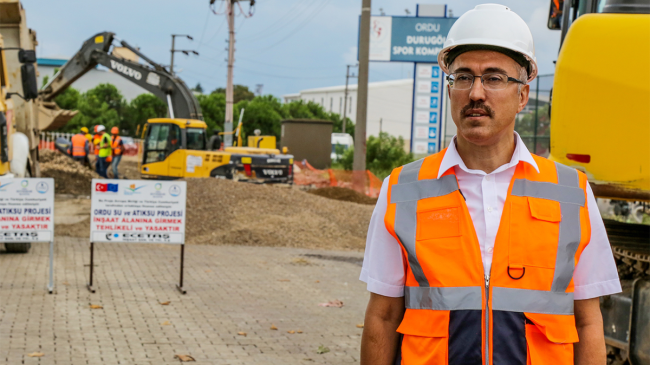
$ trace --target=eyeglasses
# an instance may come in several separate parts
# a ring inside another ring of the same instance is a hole
[[[513,78],[501,73],[489,73],[478,76],[466,73],[453,73],[446,77],[452,90],[467,90],[472,88],[475,78],[480,78],[484,88],[488,90],[501,90],[506,88],[509,82],[515,82],[521,84],[525,84],[523,81]]]

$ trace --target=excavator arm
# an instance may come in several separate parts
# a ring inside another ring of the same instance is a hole
[[[181,79],[172,75],[162,66],[156,63],[144,55],[138,50],[124,41],[120,41],[121,45],[132,51],[150,65],[145,65],[118,57],[109,53],[114,40],[118,40],[113,32],[102,32],[85,41],[81,48],[74,57],[69,60],[40,92],[40,96],[44,102],[51,101],[79,78],[99,64],[103,65],[119,75],[147,90],[167,103],[169,110],[170,118],[185,118],[203,120],[200,106],[192,92]]]

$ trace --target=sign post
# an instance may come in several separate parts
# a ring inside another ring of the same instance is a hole
[[[176,286],[182,294],[186,293],[183,284],[185,228],[186,216],[186,181],[171,181],[159,182],[140,180],[114,180],[92,179],[90,249],[90,272],[88,288],[90,292],[95,293],[93,285],[94,257],[94,243],[104,242],[111,243],[147,243],[180,244],[181,248],[180,283]]]
[[[50,178],[31,178],[27,179],[0,179],[0,242],[9,243],[16,243],[49,242],[49,279],[47,287],[49,293],[53,294],[54,284],[53,272],[54,240],[54,180]]]
[[[441,146],[444,88],[444,74],[437,64],[437,57],[444,45],[448,33],[456,18],[446,18],[446,5],[428,5],[424,4],[418,6],[418,17],[390,16],[371,16],[370,61],[397,62],[410,62],[414,64],[413,104],[411,126],[411,151],[417,155],[422,154],[432,154],[438,152]]]

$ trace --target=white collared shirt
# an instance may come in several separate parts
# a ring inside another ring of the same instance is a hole
[[[494,245],[509,185],[519,161],[529,164],[539,172],[538,166],[518,134],[515,133],[516,147],[510,162],[487,174],[480,170],[470,170],[464,163],[455,146],[455,136],[441,162],[438,178],[449,169],[453,168],[459,183],[459,187],[466,199],[466,203],[475,228],[478,239],[485,272],[490,272]],[[391,297],[399,297],[404,296],[405,268],[399,243],[387,230],[384,221],[387,205],[387,193],[388,177],[383,183],[378,200],[370,222],[360,280],[367,283],[367,289],[374,293]],[[620,292],[621,288],[617,270],[605,228],[592,191],[587,183],[587,206],[591,223],[591,240],[583,252],[574,273],[574,300],[587,299]]]

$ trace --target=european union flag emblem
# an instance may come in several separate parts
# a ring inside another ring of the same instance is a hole
[[[109,184],[111,183],[107,184],[107,191],[110,192],[118,192],[118,184]]]

